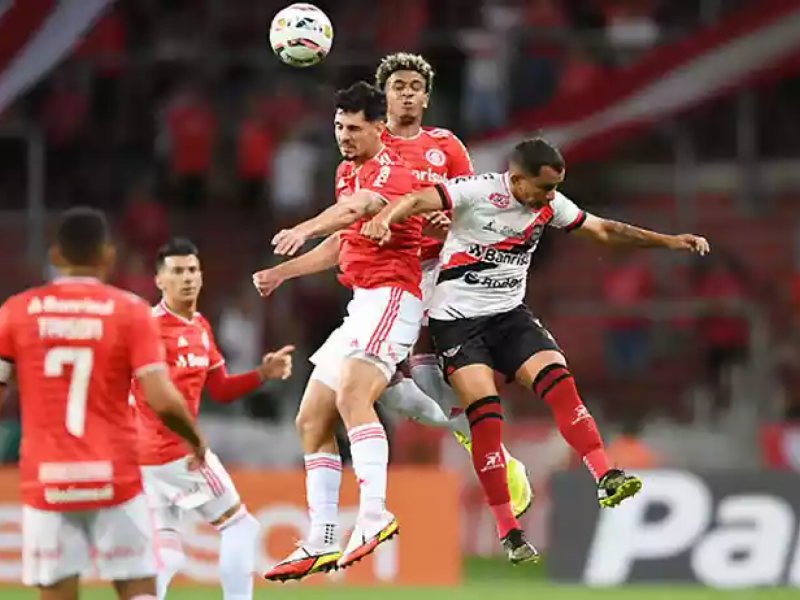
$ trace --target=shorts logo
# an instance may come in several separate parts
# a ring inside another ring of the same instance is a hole
[[[491,204],[497,208],[502,209],[507,208],[510,204],[510,196],[506,194],[497,193],[493,193],[489,195],[488,199]]]
[[[461,348],[461,344],[456,346],[452,347],[443,351],[442,355],[447,358],[451,358],[457,355]]]
[[[442,151],[435,149],[429,149],[425,155],[426,160],[433,166],[440,167],[444,165],[446,161],[446,157]]]

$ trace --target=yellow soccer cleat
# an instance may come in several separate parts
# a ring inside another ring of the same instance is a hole
[[[526,513],[532,504],[534,495],[532,487],[529,480],[526,467],[521,462],[510,455],[504,446],[503,449],[506,462],[507,478],[512,510],[516,518],[519,518]],[[455,431],[452,433],[458,442],[467,452],[471,454],[471,443],[462,433]]]

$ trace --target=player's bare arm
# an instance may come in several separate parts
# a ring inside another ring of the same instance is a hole
[[[204,460],[207,447],[194,422],[186,406],[184,399],[170,379],[166,370],[156,369],[141,374],[138,378],[144,397],[148,405],[159,417],[165,426],[185,440],[190,445],[194,459],[200,463]]]
[[[710,250],[710,246],[707,240],[703,237],[691,234],[668,235],[641,228],[625,223],[602,218],[592,215],[587,215],[585,220],[581,227],[576,230],[576,234],[606,245],[625,246],[644,248],[664,248],[679,251],[686,251],[701,255],[707,254]]]
[[[253,274],[253,284],[263,298],[270,295],[284,282],[288,280],[325,271],[337,266],[339,261],[340,233],[336,232],[328,237],[314,248],[308,252],[271,268],[262,270]]]
[[[289,230],[282,230],[273,238],[272,243],[275,247],[275,254],[292,256],[310,239],[326,236],[346,228],[359,220],[376,214],[386,205],[386,201],[378,194],[366,190],[362,190],[345,199],[341,200],[315,217]]]
[[[390,226],[403,221],[412,216],[445,210],[446,207],[437,187],[429,187],[422,190],[406,195],[396,202],[389,204],[362,227],[362,234],[367,237],[381,244],[387,243],[391,236]]]

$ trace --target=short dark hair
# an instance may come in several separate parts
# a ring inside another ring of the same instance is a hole
[[[399,52],[388,55],[382,59],[376,71],[375,79],[376,85],[379,89],[384,90],[391,75],[398,71],[412,71],[417,73],[425,79],[426,85],[426,92],[430,93],[432,89],[435,75],[434,70],[428,61],[420,55],[403,52]]]
[[[543,167],[549,167],[560,173],[565,169],[565,161],[559,150],[553,145],[544,139],[538,137],[525,140],[516,145],[512,153],[510,160],[530,175],[535,176],[539,175]]]
[[[163,268],[168,257],[179,256],[194,256],[199,257],[199,251],[196,245],[190,239],[179,237],[175,237],[159,248],[156,258],[156,270],[158,271]]]
[[[386,119],[386,101],[385,96],[382,91],[375,87],[364,81],[360,81],[345,89],[338,90],[335,95],[335,108],[345,113],[352,114],[358,113],[363,111],[366,120],[372,122]]]
[[[76,207],[63,212],[57,231],[57,246],[62,256],[70,265],[79,267],[94,266],[102,259],[104,247],[109,243],[110,237],[109,233],[110,229],[105,214],[99,210],[87,207]]]

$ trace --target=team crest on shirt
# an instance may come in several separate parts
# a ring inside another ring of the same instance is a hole
[[[425,155],[426,160],[432,165],[436,167],[440,167],[444,165],[446,161],[446,157],[444,153],[440,150],[436,149],[429,149]]]
[[[489,195],[488,200],[492,205],[500,209],[506,209],[510,204],[510,196],[506,194],[498,193],[497,192]]]

